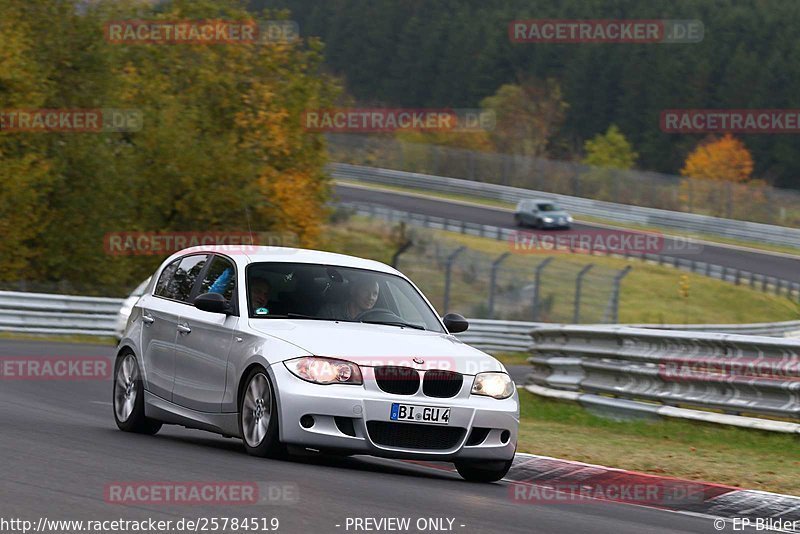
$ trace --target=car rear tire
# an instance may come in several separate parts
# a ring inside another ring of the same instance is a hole
[[[274,388],[265,370],[260,367],[255,367],[246,375],[244,382],[245,386],[241,392],[239,402],[239,428],[245,448],[248,454],[259,457],[265,457],[278,458],[286,456],[287,452],[286,446],[279,441],[278,413]]]
[[[156,434],[162,426],[162,422],[145,417],[143,383],[135,355],[130,351],[125,351],[120,354],[115,362],[113,388],[113,408],[115,420],[119,429],[123,431],[151,435]]]
[[[516,226],[519,227],[524,227],[524,225],[521,218],[518,214],[515,214],[514,217],[514,221]]]
[[[455,466],[458,472],[464,480],[471,482],[479,482],[483,483],[499,481],[509,472],[514,459],[506,461],[459,461],[455,462]]]

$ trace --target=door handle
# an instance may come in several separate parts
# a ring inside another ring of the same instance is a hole
[[[188,334],[192,331],[188,324],[178,324],[177,327],[177,331],[181,333],[182,334]]]
[[[147,325],[153,324],[155,322],[155,318],[146,313],[145,312],[142,316],[142,321]]]

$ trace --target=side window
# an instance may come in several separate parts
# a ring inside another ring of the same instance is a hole
[[[235,269],[233,264],[228,260],[222,257],[216,256],[213,260],[202,281],[198,294],[211,293],[217,293],[223,295],[226,300],[230,302],[234,293],[235,287]]]
[[[174,298],[170,288],[171,288],[173,276],[181,260],[177,259],[164,268],[157,282],[154,292],[155,295],[168,298]]]
[[[189,302],[189,298],[196,279],[205,264],[208,255],[193,255],[184,257],[172,263],[166,268],[159,279],[156,289],[155,295],[183,302]]]

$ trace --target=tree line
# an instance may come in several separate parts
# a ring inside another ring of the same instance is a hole
[[[329,184],[323,170],[326,154],[323,137],[301,129],[300,114],[309,107],[326,106],[336,96],[336,84],[320,72],[321,46],[315,39],[264,44],[114,44],[103,33],[109,20],[266,20],[287,16],[280,13],[252,14],[235,1],[181,0],[160,3],[118,0],[4,0],[0,22],[0,108],[7,119],[14,110],[134,110],[141,119],[140,127],[118,132],[0,130],[0,282],[67,282],[83,293],[123,295],[154,270],[165,254],[137,256],[112,255],[105,244],[109,233],[130,232],[267,231],[292,233],[300,244],[313,245],[319,236]]]
[[[348,93],[361,103],[416,107],[475,108],[505,85],[530,86],[532,81],[556,80],[567,107],[563,121],[548,143],[548,157],[580,160],[584,142],[616,125],[638,154],[638,168],[678,174],[688,156],[705,138],[701,135],[678,135],[661,132],[659,121],[661,110],[692,108],[800,108],[800,43],[795,34],[800,22],[800,3],[793,0],[650,0],[646,2],[622,2],[607,0],[364,0],[250,0],[250,8],[289,8],[303,35],[319,36],[326,46],[325,59],[329,71],[342,77]],[[553,44],[511,43],[507,26],[515,19],[697,19],[704,25],[703,41],[691,44]],[[779,187],[800,187],[800,142],[797,135],[738,135],[753,156],[755,176]]]

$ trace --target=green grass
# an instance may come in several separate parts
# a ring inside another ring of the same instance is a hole
[[[765,432],[697,422],[675,420],[615,422],[592,415],[577,404],[538,397],[521,389],[521,421],[518,451],[686,479],[719,483],[745,488],[800,495],[800,436]]]
[[[734,245],[764,251],[785,253],[800,256],[800,250],[796,247],[776,245],[722,237],[717,235],[692,232],[686,232],[679,235],[689,236],[714,243]],[[443,193],[432,191],[425,191],[424,196],[464,202],[511,210],[515,209],[515,204],[496,200],[488,199],[462,194]],[[627,229],[660,232],[666,235],[677,235],[679,234],[658,227],[619,222],[592,216],[578,216],[575,221],[580,222],[593,223]],[[338,183],[399,192],[420,194],[419,190],[406,187],[370,184],[345,180],[337,180]]]
[[[767,294],[744,285],[739,286],[697,274],[688,273],[669,267],[618,258],[580,254],[556,254],[557,262],[566,262],[580,266],[592,263],[606,268],[619,270],[630,264],[633,268],[623,281],[621,287],[619,323],[662,324],[731,324],[796,320],[800,315],[800,305],[785,297]],[[488,254],[498,255],[509,250],[508,243],[488,239],[447,232],[438,232],[442,236]],[[685,300],[677,293],[682,275],[689,276],[689,297]],[[572,281],[567,279],[557,291],[568,292],[574,291]]]
[[[490,351],[494,357],[500,361],[505,365],[526,365],[528,364],[527,360],[530,356],[530,354],[522,352],[496,352]]]
[[[70,334],[60,335],[19,333],[11,332],[0,332],[0,339],[19,340],[44,341],[53,342],[79,343],[86,344],[109,345],[116,346],[118,341],[114,338],[109,336],[74,335]]]

